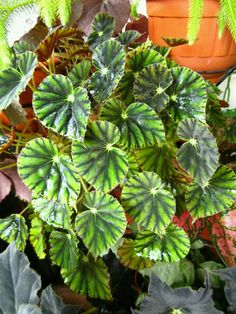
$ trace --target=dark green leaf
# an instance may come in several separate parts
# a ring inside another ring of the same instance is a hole
[[[224,280],[226,284],[224,289],[226,298],[231,307],[232,311],[232,313],[236,313],[236,301],[235,303],[236,297],[236,267],[230,267],[232,268],[227,268],[220,270],[217,271],[218,276],[223,280]]]
[[[36,217],[31,220],[30,236],[29,237],[30,242],[34,248],[35,252],[37,255],[39,259],[44,259],[46,255],[45,251],[46,247],[46,239],[45,235],[43,222],[37,217]]]
[[[50,128],[61,135],[74,139],[83,140],[85,134],[88,118],[90,111],[90,101],[89,101],[86,89],[80,87],[74,88],[72,83],[69,78],[59,74],[55,74],[47,77],[40,85],[34,93],[33,105],[36,113],[39,119],[46,127]]]
[[[34,70],[37,64],[37,59],[36,55],[32,52],[28,51],[20,56],[18,63],[17,69],[13,68],[9,68],[4,70],[0,72],[0,110],[6,109],[12,102],[26,87],[28,83],[32,77]]]
[[[122,195],[122,203],[127,213],[133,217],[135,221],[139,223],[144,227],[156,233],[162,233],[165,229],[170,223],[174,215],[175,211],[175,200],[173,195],[168,191],[163,188],[163,184],[160,178],[157,174],[150,172],[143,172],[130,178],[123,188]]]
[[[143,102],[147,104],[151,107],[158,112],[162,110],[166,106],[169,101],[169,97],[166,92],[167,88],[172,84],[173,79],[170,71],[166,67],[161,64],[152,64],[145,67],[139,74],[134,84],[134,96],[136,101]]]
[[[49,252],[52,263],[66,269],[68,272],[73,271],[75,270],[78,264],[78,251],[77,247],[78,243],[77,239],[74,235],[70,234],[68,234],[56,231],[53,231],[50,236],[49,241],[51,247]]]
[[[98,13],[95,17],[92,24],[92,31],[88,37],[88,45],[89,45],[91,49],[95,49],[98,45],[111,38],[115,29],[115,19],[106,13]]]
[[[1,294],[0,303],[0,310],[2,310],[4,314],[17,314],[19,307],[23,304],[27,304],[36,305],[39,300],[37,295],[38,291],[41,287],[41,283],[40,278],[34,271],[29,268],[29,261],[27,257],[22,253],[16,249],[15,243],[11,243],[8,247],[4,252],[0,254],[0,296]]]
[[[187,142],[183,144],[177,153],[176,157],[179,163],[185,170],[191,174],[195,181],[202,185],[210,178],[216,170],[219,165],[219,155],[216,140],[214,136],[211,133],[208,127],[199,122],[195,119],[187,119],[182,121],[179,125],[177,129],[177,133],[179,137]]]
[[[224,267],[223,265],[212,260],[210,261],[206,261],[199,264],[197,270],[197,277],[203,282],[204,282],[206,275],[207,274],[208,274],[211,287],[215,289],[218,289],[223,287],[223,283],[222,282],[219,278],[217,272],[217,270],[223,269]]]
[[[172,289],[164,283],[152,272],[148,292],[149,296],[145,297],[141,305],[140,310],[134,311],[134,314],[162,314],[171,313],[212,314],[220,314],[221,312],[214,308],[214,304],[212,298],[212,290],[208,287],[204,289],[202,287],[198,290],[193,290],[189,287]]]
[[[114,40],[109,40],[104,42],[95,49],[92,57],[93,61],[93,65],[96,67],[97,71],[91,76],[89,90],[96,102],[102,102],[108,98],[113,92],[117,86],[124,72],[125,60],[125,52],[123,47],[118,41]]]
[[[120,134],[118,128],[112,124],[106,121],[97,121],[90,124],[87,131],[84,143],[74,142],[72,148],[72,153],[73,159],[79,173],[84,179],[98,190],[106,192],[110,190],[123,181],[128,170],[128,162],[126,154],[120,149],[113,146],[120,140]]]
[[[153,64],[161,64],[165,67],[166,63],[165,59],[161,54],[154,50],[141,45],[142,46],[139,46],[135,49],[129,52],[127,56],[127,69],[131,70],[132,72],[137,74],[138,73],[143,70],[146,66]]]
[[[124,239],[123,243],[122,244],[118,249],[117,254],[118,254],[120,263],[126,267],[128,267],[132,269],[140,271],[140,270],[152,267],[153,266],[155,262],[154,261],[136,254],[134,250],[135,241],[131,239]]]
[[[211,216],[217,213],[228,209],[232,204],[236,198],[236,176],[233,171],[225,166],[220,166],[222,167],[218,168],[213,176],[210,180],[206,182],[204,186],[199,185],[197,182],[193,182],[189,187],[185,196],[186,200],[187,209],[188,209],[192,217],[196,219],[202,217]]]
[[[61,269],[61,274],[63,278],[65,283],[68,284],[73,291],[83,294],[83,295],[87,295],[93,298],[99,298],[103,300],[111,300],[111,294],[109,284],[109,280],[110,280],[107,267],[101,258],[97,257],[96,261],[93,256],[89,255],[84,255],[81,251],[80,253],[78,264],[78,268],[73,272],[69,272],[65,269]]]
[[[166,179],[170,177],[173,172],[174,169],[173,160],[175,156],[175,148],[171,149],[165,142],[163,145],[158,145],[136,150],[135,152],[135,156],[138,164],[144,172],[145,171],[152,171],[157,173],[162,179]]]
[[[28,234],[28,230],[24,217],[18,214],[11,214],[10,216],[6,218],[0,219],[0,238],[5,241],[9,243],[15,241],[17,248],[23,251],[25,248],[27,238]]]
[[[26,146],[22,150],[18,160],[18,171],[25,184],[33,191],[35,196],[41,196],[41,195],[50,200],[59,201],[65,203],[74,204],[80,191],[80,184],[77,178],[77,174],[69,156],[62,154],[60,154],[56,146],[48,139],[40,138],[29,141]]]
[[[130,103],[134,102],[133,90],[133,86],[135,79],[135,74],[131,71],[127,71],[121,79],[118,86],[119,91],[121,95],[122,100],[127,104],[132,104]]]
[[[102,119],[109,121],[118,126],[121,133],[120,144],[126,147],[132,148],[135,147],[141,147],[151,145],[157,141],[161,141],[165,138],[165,134],[164,127],[161,120],[158,117],[153,109],[147,105],[143,103],[133,103],[126,109],[123,103],[116,99],[111,99],[102,107]]]
[[[174,79],[174,80],[167,92],[170,98],[170,102],[167,109],[176,122],[186,118],[195,118],[205,122],[205,111],[207,100],[207,96],[206,85],[201,75],[187,68],[181,67],[175,67],[171,69],[171,73]]]
[[[134,30],[130,30],[126,31],[118,35],[117,39],[122,45],[127,46],[134,42],[137,39],[142,35],[138,32]]]
[[[113,245],[121,238],[125,231],[126,227],[126,219],[124,211],[119,202],[114,198],[110,195],[94,191],[95,192],[86,193],[83,202],[88,209],[77,215],[75,222],[75,227],[79,236],[83,241],[85,245],[92,254],[96,257],[100,255],[105,255],[111,247]]]
[[[50,200],[50,201],[44,198],[40,197],[39,197],[32,200],[32,204],[34,208],[35,212],[39,213],[39,217],[49,225],[51,225],[58,228],[61,228],[69,230],[71,227],[70,218],[71,214],[71,210],[69,206],[66,204],[61,203]]]
[[[88,78],[91,67],[91,65],[90,61],[83,59],[80,63],[76,64],[68,74],[68,77],[71,81],[74,87],[75,88],[81,86],[83,86],[86,82]]]
[[[174,262],[178,261],[182,259],[189,253],[190,247],[190,241],[187,235],[184,230],[180,228],[173,224],[170,224],[167,229],[163,233],[163,234],[159,236],[156,234],[149,231],[141,231],[137,236],[135,242],[135,251],[137,255],[140,254],[140,256],[156,261],[170,262]]]

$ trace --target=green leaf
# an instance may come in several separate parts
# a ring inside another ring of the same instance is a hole
[[[102,119],[109,121],[116,125],[119,129],[121,134],[120,143],[122,145],[129,148],[146,146],[154,144],[157,141],[162,141],[165,137],[165,131],[162,122],[158,117],[153,109],[147,105],[143,103],[133,103],[126,109],[121,101],[115,99],[111,99],[102,107]]]
[[[34,92],[33,105],[35,112],[42,124],[60,134],[61,135],[68,137],[72,139],[83,140],[85,134],[88,118],[90,111],[90,103],[86,89],[80,87],[74,88],[72,83],[69,78],[59,74],[55,74],[45,78],[36,91]]]
[[[125,60],[125,52],[123,47],[118,41],[114,40],[107,40],[100,45],[94,50],[92,60],[93,60],[93,64],[97,70],[90,78],[90,83],[89,90],[96,102],[102,102],[108,98],[114,91],[118,84],[124,72]]]
[[[68,272],[73,271],[75,270],[78,264],[78,248],[77,250],[78,241],[76,237],[74,235],[60,232],[56,231],[52,231],[51,236],[50,234],[49,242],[51,247],[49,252],[52,263],[56,265],[66,269]]]
[[[133,152],[128,151],[127,153],[129,166],[129,170],[126,176],[128,178],[129,178],[134,175],[138,174],[140,171],[138,163],[137,163],[135,155],[134,156]]]
[[[106,13],[98,13],[95,17],[92,24],[92,31],[88,37],[87,41],[90,48],[92,49],[96,48],[99,44],[101,44],[106,40],[110,39],[112,36],[115,29],[115,22],[114,18]]]
[[[140,309],[133,312],[135,314],[154,314],[175,313],[208,314],[218,314],[222,313],[214,307],[214,303],[212,299],[212,290],[207,286],[205,289],[201,288],[197,290],[194,290],[189,287],[172,289],[164,283],[152,272],[148,289],[148,296],[145,297],[140,307]]]
[[[85,245],[88,249],[95,257],[105,255],[111,247],[113,245],[121,238],[125,231],[127,222],[126,221],[125,213],[122,207],[118,201],[113,197],[104,193],[93,191],[95,192],[86,193],[83,202],[88,209],[77,215],[75,222],[75,227],[78,235],[83,241]]]
[[[189,187],[185,196],[187,208],[193,218],[195,219],[203,217],[210,216],[228,209],[232,204],[236,198],[236,176],[234,172],[230,169],[225,166],[222,166],[217,169],[212,178],[208,181],[202,186],[196,182],[191,183]]]
[[[74,204],[80,191],[80,184],[77,178],[77,174],[69,156],[60,153],[55,145],[51,140],[43,138],[39,138],[29,141],[22,150],[18,159],[18,172],[25,184],[33,191],[35,196],[42,196],[50,200],[59,201],[63,203],[67,203]]]
[[[197,270],[196,268],[197,274],[197,276],[200,281],[204,282],[206,275],[210,276],[209,277],[209,280],[211,287],[215,289],[219,289],[223,287],[223,283],[218,276],[217,271],[217,270],[224,269],[224,267],[223,265],[212,260],[210,261],[203,262],[199,264]]]
[[[123,244],[118,248],[117,255],[118,253],[120,263],[126,267],[136,270],[140,271],[143,269],[149,268],[153,266],[155,262],[151,260],[136,254],[134,250],[135,241],[131,239],[124,239]]]
[[[35,212],[39,213],[39,217],[49,225],[53,226],[57,228],[60,228],[69,230],[71,227],[70,218],[71,214],[71,210],[69,206],[66,204],[61,203],[50,200],[50,201],[45,198],[39,197],[32,200],[32,204],[34,208]]]
[[[219,155],[216,140],[214,136],[211,133],[208,127],[199,122],[195,119],[186,119],[181,122],[178,126],[177,131],[178,136],[183,140],[188,141],[182,145],[178,151],[176,156],[178,162],[185,170],[191,174],[195,181],[202,185],[213,175],[219,165]]]
[[[72,83],[74,88],[81,86],[83,86],[86,82],[89,76],[90,71],[91,69],[91,65],[90,61],[84,59],[80,62],[76,64],[68,74],[68,77]]]
[[[166,106],[169,101],[169,97],[166,92],[167,88],[171,86],[173,79],[171,73],[171,71],[161,64],[152,64],[145,67],[139,74],[134,84],[134,96],[136,101],[143,102],[147,104],[151,107],[158,112],[162,110]]]
[[[205,112],[207,101],[207,96],[206,85],[201,75],[187,68],[181,67],[175,67],[171,69],[171,73],[173,77],[173,82],[167,92],[170,98],[170,102],[167,108],[171,115],[175,121],[180,121],[186,118],[194,118],[205,122]]]
[[[141,45],[142,46],[139,46],[135,49],[130,51],[127,56],[127,63],[126,65],[128,70],[130,70],[136,74],[143,70],[146,66],[148,66],[152,64],[161,64],[165,67],[166,63],[165,59],[160,53],[153,49],[147,48],[146,47]]]
[[[77,169],[79,173],[84,179],[98,190],[106,192],[110,190],[123,181],[128,170],[128,162],[126,154],[120,149],[113,146],[120,140],[120,134],[118,128],[112,124],[106,121],[96,121],[89,124],[84,143],[74,142],[72,146],[72,156]]]
[[[122,45],[127,46],[129,45],[138,39],[141,35],[140,33],[134,30],[130,30],[126,31],[118,35],[117,39]]]
[[[163,234],[159,236],[156,234],[149,231],[141,231],[137,236],[135,242],[135,250],[136,254],[141,256],[155,261],[170,262],[176,262],[182,259],[189,253],[190,247],[190,241],[187,235],[184,230],[180,228],[173,224],[170,224],[167,229],[163,233]]]
[[[28,230],[24,217],[18,214],[12,214],[6,218],[0,219],[0,238],[5,241],[9,243],[15,241],[17,248],[21,250],[22,252],[25,248],[28,234]]]
[[[41,288],[41,281],[39,275],[34,271],[29,268],[29,261],[25,254],[21,253],[16,247],[15,243],[11,243],[8,247],[4,252],[0,254],[0,296],[1,294],[0,303],[0,312],[6,314],[19,314],[18,310],[21,305],[24,304],[36,305],[39,301],[37,294],[39,289]]]
[[[43,222],[37,217],[36,217],[31,220],[31,225],[29,238],[30,242],[34,248],[35,252],[37,255],[39,259],[43,259],[46,257],[46,253],[45,252],[47,244],[45,235]]]
[[[181,273],[180,265],[180,261],[176,262],[170,262],[172,263],[164,262],[155,262],[154,266],[151,268],[146,270],[145,268],[141,273],[150,277],[152,273],[153,273],[158,276],[159,279],[163,282],[170,286],[172,286],[174,283],[180,271]]]
[[[152,146],[141,149],[136,150],[135,152],[135,156],[138,164],[144,172],[145,171],[152,171],[158,174],[163,179],[168,179],[172,174],[174,170],[173,159],[174,161],[175,153],[175,149],[170,148],[166,143],[164,143],[161,145]]]
[[[37,64],[37,59],[36,55],[32,52],[26,52],[20,56],[16,69],[12,67],[4,70],[0,72],[0,110],[6,109],[19,94],[24,91],[28,83],[32,77],[34,70]]]
[[[121,97],[121,98],[126,104],[130,104],[136,100],[134,100],[133,91],[133,87],[135,79],[135,76],[133,72],[131,71],[127,71],[123,76],[120,81],[118,87]]]
[[[130,178],[125,185],[122,192],[122,203],[127,213],[133,217],[135,221],[141,224],[145,228],[157,233],[162,233],[165,229],[170,223],[174,215],[175,211],[175,200],[173,195],[168,191],[163,188],[164,184],[162,182],[160,178],[157,174],[150,172],[144,172]]]
[[[93,256],[89,255],[84,255],[81,251],[80,254],[78,263],[78,267],[74,272],[69,272],[65,269],[61,269],[61,275],[64,280],[65,284],[68,284],[73,291],[86,295],[90,296],[92,298],[98,298],[104,300],[110,300],[112,296],[111,295],[109,284],[109,280],[110,280],[107,267],[101,258],[97,257],[96,261]]]

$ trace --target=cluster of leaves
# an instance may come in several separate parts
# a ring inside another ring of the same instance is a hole
[[[174,224],[174,217],[187,208],[194,220],[228,211],[236,197],[236,175],[230,168],[220,164],[217,143],[206,121],[206,113],[212,88],[200,75],[169,60],[165,51],[148,42],[137,46],[134,42],[140,36],[135,31],[127,31],[114,38],[115,24],[113,18],[103,13],[95,17],[91,31],[85,43],[81,37],[81,49],[78,55],[79,62],[58,74],[52,65],[49,74],[34,92],[32,104],[37,118],[47,131],[43,136],[37,135],[22,148],[17,164],[20,177],[32,192],[33,216],[15,214],[0,220],[0,238],[9,242],[15,241],[18,248],[24,250],[28,237],[39,258],[46,258],[48,243],[51,263],[60,267],[62,277],[72,290],[97,298],[108,300],[112,298],[109,281],[110,276],[103,258],[112,248],[121,264],[137,271],[151,267],[157,262],[178,262],[189,253],[191,239],[182,228]],[[36,53],[28,51],[18,56],[17,67],[6,69],[0,73],[0,91],[1,109],[6,109],[25,88],[32,76],[42,52],[49,51],[53,54],[58,53],[53,32]],[[66,37],[67,30],[61,32]],[[30,228],[26,225],[29,218]]]
[[[189,287],[179,288],[173,289],[163,282],[153,273],[151,275],[148,294],[144,299],[139,310],[134,311],[135,314],[154,314],[176,313],[176,314],[187,313],[196,314],[201,313],[212,314],[223,313],[215,308],[212,296],[212,290],[209,285],[209,280],[206,280],[206,287],[198,290],[194,290]],[[230,312],[235,313],[236,308],[235,297],[234,299],[236,289],[235,285],[236,267],[231,268],[227,268],[223,270],[219,270],[215,272],[215,275],[225,281],[225,295],[230,307]]]
[[[116,22],[116,32],[120,32],[130,16],[130,0],[109,0],[105,2],[102,0],[59,0],[61,1],[55,0],[50,1],[46,0],[6,0],[0,4],[0,40],[2,52],[0,63],[0,69],[7,67],[11,61],[11,52],[9,48],[13,46],[14,42],[18,40],[32,29],[34,28],[40,18],[44,22],[46,26],[50,28],[58,24],[59,21],[62,26],[76,25],[86,33],[91,32],[91,23],[95,15],[100,12],[106,12],[115,18]],[[30,36],[30,44],[32,44],[32,33]],[[35,35],[38,36],[38,30]],[[21,27],[17,27],[20,23]]]
[[[0,280],[0,293],[1,291],[0,310],[0,314],[22,314],[26,313],[37,314],[43,313],[44,314],[51,314],[55,313],[62,314],[76,314],[81,313],[80,307],[75,306],[65,305],[59,296],[56,295],[51,286],[49,286],[41,292],[41,300],[39,300],[38,293],[41,288],[41,280],[38,274],[30,268],[30,264],[28,259],[25,254],[16,249],[16,245],[12,242],[4,252],[0,254],[0,265],[1,269]]]

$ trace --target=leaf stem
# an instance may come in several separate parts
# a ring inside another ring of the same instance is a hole
[[[32,205],[30,202],[19,214],[21,215],[29,209]]]
[[[7,166],[0,167],[0,172],[2,170],[11,168],[16,166],[16,163],[11,163],[13,164],[5,165]]]
[[[80,181],[83,188],[86,193],[88,192],[88,190],[84,181],[81,175],[80,177]]]

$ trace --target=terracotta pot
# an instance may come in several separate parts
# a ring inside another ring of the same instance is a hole
[[[205,78],[209,79],[215,84],[227,70],[236,64],[236,45],[232,38],[232,37],[227,29],[220,40],[218,37],[217,14],[219,6],[219,0],[204,0],[205,3],[203,16],[200,31],[198,35],[198,40],[192,45],[185,44],[171,49],[171,58],[179,64],[190,68],[201,73]],[[188,18],[188,8],[189,0],[147,0],[147,9],[149,20],[149,38],[158,45],[167,46],[161,37],[182,38],[186,38]]]

